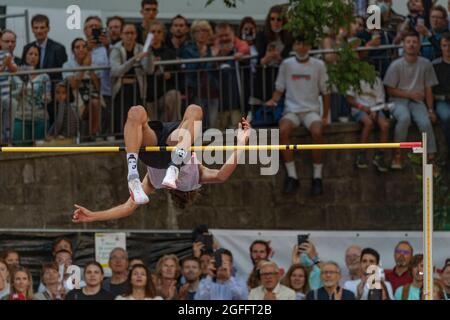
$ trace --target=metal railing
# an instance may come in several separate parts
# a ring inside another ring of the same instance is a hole
[[[0,103],[0,133],[3,131],[5,113],[9,118],[11,130],[7,142],[3,134],[0,143],[17,144],[41,144],[45,136],[67,136],[68,140],[60,140],[65,144],[117,138],[121,139],[128,109],[133,105],[140,104],[146,107],[150,120],[175,121],[180,120],[185,107],[193,103],[201,105],[205,109],[204,125],[223,129],[234,124],[244,115],[250,112],[259,125],[276,125],[277,117],[276,110],[264,107],[265,101],[269,100],[272,94],[278,70],[277,66],[260,66],[255,63],[256,56],[246,56],[237,62],[233,56],[208,58],[155,61],[155,73],[141,77],[136,75],[119,78],[109,78],[113,92],[112,96],[101,96],[88,76],[84,81],[84,91],[80,93],[80,88],[74,88],[69,81],[65,81],[65,110],[63,115],[59,107],[63,101],[57,101],[55,89],[60,80],[52,81],[48,79],[38,84],[31,80],[44,74],[87,73],[105,70],[111,70],[111,66],[99,67],[59,68],[39,70],[24,70],[13,74],[5,72],[0,73],[0,77],[10,78],[9,99]],[[357,51],[389,51],[402,48],[394,44],[376,47],[359,47]],[[343,98],[336,95],[333,105],[334,109],[344,109],[342,116],[348,116]],[[383,55],[382,57],[371,56],[371,62],[377,64],[380,70],[390,56]],[[311,50],[311,55],[319,55],[338,52],[339,49]],[[55,130],[55,121],[49,122],[48,113],[53,113],[58,121],[59,130]],[[40,122],[36,122],[36,116],[44,109],[45,117],[37,117]],[[76,135],[70,127],[71,123],[76,126]],[[12,79],[20,79],[18,88],[14,88],[17,82]],[[9,109],[9,113],[1,112],[5,107]],[[36,97],[37,91],[42,96]],[[28,105],[23,103],[28,98]]]

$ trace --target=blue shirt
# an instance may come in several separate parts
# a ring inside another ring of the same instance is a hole
[[[216,282],[212,280],[212,278],[208,276],[200,281],[200,283],[194,298],[197,300],[247,300],[248,296],[248,290],[245,282],[237,278],[232,277],[227,281],[223,283]]]
[[[107,49],[102,45],[93,49],[92,54],[92,64],[99,67],[109,66],[109,61]],[[111,89],[111,85],[110,70],[100,70],[101,74],[101,95],[106,96],[111,96],[112,92]]]

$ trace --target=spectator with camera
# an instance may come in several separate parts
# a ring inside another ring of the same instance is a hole
[[[399,287],[395,292],[395,300],[422,300],[423,278],[423,254],[417,254],[412,257],[409,266],[409,271],[411,274],[413,279],[412,283]]]
[[[11,281],[10,294],[4,297],[3,300],[34,300],[33,284],[32,277],[30,272],[27,268],[20,266],[16,266],[11,272]]]
[[[281,281],[281,285],[282,284],[291,289],[294,290],[296,296],[296,300],[306,300],[306,294],[310,291],[308,281],[309,276],[308,272],[306,268],[300,264],[293,264],[289,269],[284,277]]]
[[[110,252],[108,264],[111,269],[112,273],[111,277],[104,280],[102,284],[103,289],[110,292],[115,297],[121,295],[125,292],[129,291],[130,284],[128,280],[128,254],[126,250],[122,248],[117,247]]]
[[[0,34],[1,39],[0,44],[0,49],[3,45],[4,50],[8,51],[12,58],[12,63],[13,61],[16,66],[21,66],[22,62],[20,58],[16,56],[14,56],[14,52],[16,48],[17,38],[17,37],[16,33],[12,30],[8,29],[4,29]]]
[[[416,122],[420,132],[427,132],[428,156],[428,161],[434,162],[437,147],[432,124],[437,119],[434,110],[434,102],[432,88],[439,83],[431,63],[425,58],[419,56],[420,48],[420,41],[419,36],[415,33],[407,33],[405,37],[403,47],[405,52],[404,57],[395,60],[389,67],[384,79],[384,83],[391,102],[394,102],[394,106],[391,112],[396,121],[394,138],[396,142],[403,142],[407,140],[408,132],[412,119]],[[403,169],[403,162],[401,149],[395,151],[394,157],[390,169],[399,170]]]
[[[157,295],[155,287],[152,280],[151,274],[146,266],[142,264],[135,264],[131,269],[128,275],[127,283],[130,284],[126,290],[121,294],[116,296],[115,300],[163,300],[163,298]]]
[[[443,34],[440,42],[442,57],[433,61],[433,66],[437,76],[439,84],[434,87],[433,90],[434,95],[436,112],[442,125],[447,145],[447,150],[449,150],[447,157],[447,166],[450,166],[450,32]]]
[[[313,289],[306,295],[306,300],[355,300],[354,294],[350,291],[339,286],[341,275],[341,271],[339,266],[336,262],[330,261],[322,264],[320,276],[324,286],[318,289]]]
[[[294,247],[292,253],[292,265],[300,264],[308,270],[308,277],[307,279],[309,288],[312,290],[317,289],[323,286],[321,278],[321,266],[322,264],[315,246],[313,242],[309,240],[309,235],[299,235],[297,243]]]
[[[193,256],[188,256],[181,261],[181,273],[185,282],[185,283],[181,285],[178,291],[178,299],[183,300],[194,300],[194,298],[199,286],[201,273],[200,263],[199,259]]]
[[[34,299],[37,300],[64,300],[66,292],[64,287],[61,282],[62,277],[59,273],[59,266],[54,262],[43,264],[41,272],[41,283],[43,284],[44,288],[43,292],[39,292],[35,294]]]
[[[99,263],[95,261],[91,261],[86,264],[84,268],[84,275],[86,283],[86,286],[80,289],[74,289],[68,292],[64,300],[113,300],[114,296],[109,292],[102,288],[102,283],[104,276],[104,272],[102,267]]]
[[[442,5],[437,5],[432,7],[430,13],[430,22],[431,28],[428,28],[424,25],[417,25],[416,30],[422,37],[422,43],[421,56],[422,56],[432,61],[433,60],[442,56],[440,41],[442,38],[443,34],[449,32],[447,21],[448,15],[447,11]]]
[[[394,298],[392,287],[389,282],[384,281],[384,275],[380,266],[380,257],[378,252],[371,248],[364,248],[361,253],[360,263],[361,271],[361,278],[356,280],[350,280],[344,283],[344,288],[352,292],[355,296],[357,300],[393,300]]]
[[[248,295],[248,291],[245,283],[234,275],[235,272],[233,268],[233,258],[232,254],[229,250],[221,248],[214,253],[215,258],[210,260],[207,277],[201,280],[197,291],[194,298],[196,300],[247,300]]]
[[[248,297],[249,300],[296,300],[296,295],[295,291],[288,287],[280,283],[281,276],[280,274],[280,270],[277,264],[274,262],[268,261],[270,262],[262,262],[260,265],[258,274],[261,282],[261,285],[251,290]]]
[[[75,98],[75,102],[78,108],[80,119],[87,121],[89,134],[94,137],[100,133],[101,115],[101,100],[100,96],[101,84],[101,70],[89,70],[91,71],[64,72],[63,74],[64,78],[69,82],[72,93]],[[93,60],[93,53],[89,51],[87,42],[81,38],[77,38],[72,41],[71,48],[74,57],[64,64],[64,68],[69,69],[83,67],[95,67],[97,66]]]
[[[386,280],[390,282],[392,286],[394,293],[400,286],[404,286],[410,284],[413,280],[411,275],[409,271],[409,265],[413,256],[414,251],[412,245],[407,241],[400,241],[396,246],[394,250],[394,257],[395,265],[393,269],[386,271]]]
[[[157,295],[158,295],[164,298],[164,300],[176,300],[178,296],[177,287],[178,280],[181,274],[181,270],[178,257],[173,254],[168,254],[170,255],[165,255],[160,258],[157,263],[155,272],[153,277],[153,281],[156,288]]]

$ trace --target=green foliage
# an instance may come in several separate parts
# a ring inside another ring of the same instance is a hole
[[[450,223],[450,194],[449,183],[448,179],[441,172],[433,178],[433,196],[434,230],[442,230],[449,229]],[[422,155],[416,154],[410,154],[409,156],[416,178],[420,182],[422,182]],[[420,203],[418,209],[418,214],[422,214],[422,203]],[[422,194],[422,183],[419,183],[418,190],[420,190],[420,194]]]
[[[347,43],[343,43],[339,49],[339,54],[338,52],[339,59],[338,63],[327,63],[327,69],[329,77],[329,85],[335,87],[339,93],[346,94],[350,88],[359,93],[361,92],[360,79],[364,79],[368,83],[373,86],[376,80],[377,73],[373,65],[363,61],[358,58],[358,53],[351,49],[351,45]]]

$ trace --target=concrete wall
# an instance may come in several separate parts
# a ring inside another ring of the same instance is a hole
[[[297,167],[301,180],[301,188],[296,196],[283,196],[281,192],[284,176],[284,168],[275,176],[260,176],[258,165],[240,165],[226,184],[204,186],[202,196],[194,206],[182,211],[175,210],[166,192],[160,191],[151,197],[150,204],[141,208],[132,216],[122,220],[80,226],[70,223],[74,202],[94,210],[106,209],[127,200],[126,168],[123,154],[73,154],[69,155],[41,154],[0,154],[0,228],[74,228],[189,229],[200,223],[206,223],[212,228],[267,229],[356,230],[421,230],[421,215],[417,211],[421,202],[421,196],[417,191],[420,186],[410,166],[401,172],[390,172],[380,176],[371,165],[368,170],[357,170],[353,167],[355,151],[327,151],[324,172],[324,195],[318,198],[309,197],[312,170],[309,151],[296,154]],[[359,142],[359,127],[355,124],[338,124],[329,129],[326,137],[327,143],[344,143]],[[302,129],[294,139],[294,143],[311,143],[310,139]],[[408,141],[415,141],[420,138],[415,128]],[[443,142],[441,131],[436,129],[441,146]]]

